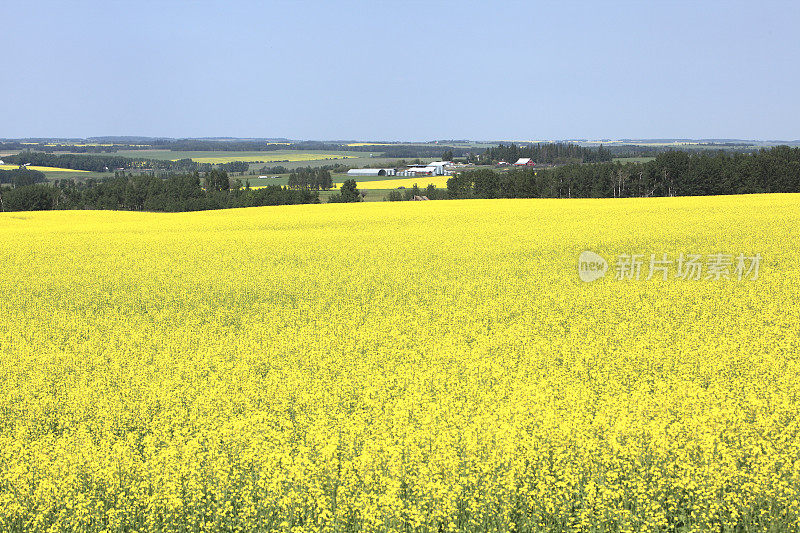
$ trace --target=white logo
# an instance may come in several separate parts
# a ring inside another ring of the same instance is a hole
[[[591,282],[603,277],[606,273],[608,269],[608,264],[602,256],[590,251],[584,251],[579,255],[578,266],[578,273],[581,280],[585,282]]]

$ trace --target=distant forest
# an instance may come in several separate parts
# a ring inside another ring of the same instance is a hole
[[[146,175],[117,177],[101,180],[90,179],[83,182],[60,180],[51,185],[26,182],[13,188],[5,187],[0,188],[0,207],[4,211],[16,211],[86,209],[180,212],[230,208],[309,203],[319,203],[318,193],[309,189],[299,188],[295,189],[273,185],[262,188],[252,189],[236,180],[232,183],[226,172],[213,169],[201,180],[199,173],[177,175],[164,179]]]
[[[190,159],[181,159],[176,161],[126,157],[111,155],[57,154],[44,152],[24,151],[14,155],[6,156],[2,159],[7,163],[21,165],[25,164],[99,172],[111,172],[118,168],[143,170],[145,169],[177,172],[210,171],[215,168],[227,172],[246,172],[249,167],[248,163],[240,161],[219,164],[201,163],[194,162]]]
[[[596,198],[744,194],[753,193],[800,192],[800,148],[778,146],[749,154],[718,152],[714,153],[702,152],[691,153],[675,150],[660,153],[652,160],[645,163],[606,162],[591,164],[571,164],[549,169],[514,169],[504,172],[485,169],[462,173],[447,180],[448,198]]]
[[[530,158],[534,163],[555,164],[579,163],[611,161],[612,153],[601,146],[597,148],[588,148],[570,143],[541,143],[517,146],[513,143],[507,146],[501,144],[496,147],[487,149],[485,155],[488,161],[495,162],[504,161],[512,164],[520,158]]]
[[[26,168],[21,168],[19,169],[14,169],[4,170],[0,169],[0,185],[7,184],[16,187],[20,187],[45,182],[46,180],[45,174],[42,172]]]

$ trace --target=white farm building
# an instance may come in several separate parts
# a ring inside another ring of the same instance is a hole
[[[420,175],[435,175],[440,176],[452,174],[445,168],[452,166],[452,162],[446,161],[435,161],[430,163],[419,165],[415,165],[411,166],[406,170],[401,173],[401,175],[411,176]]]
[[[391,168],[371,169],[373,168],[365,168],[363,169],[352,169],[348,170],[347,175],[350,176],[392,176],[396,175],[395,169]]]
[[[381,169],[372,168],[354,169],[348,170],[347,175],[356,177],[359,176],[373,177],[386,176],[401,176],[405,177],[424,176],[438,176],[449,175],[452,173],[446,168],[452,168],[452,162],[448,161],[436,161],[424,164],[412,165],[403,170],[396,170],[392,168],[379,168]]]
[[[420,166],[414,166],[400,172],[399,175],[404,176],[428,176],[437,175],[437,171],[436,167]]]

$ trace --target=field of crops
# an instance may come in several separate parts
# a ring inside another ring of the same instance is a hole
[[[262,161],[266,163],[277,162],[302,162],[331,160],[331,164],[341,160],[355,158],[365,154],[358,152],[329,152],[305,150],[279,150],[258,152],[236,151],[182,151],[160,150],[120,150],[115,154],[126,157],[143,158],[165,160],[176,160],[189,158],[199,163],[209,163],[216,164],[237,161]]]
[[[28,169],[40,171],[45,172],[59,172],[82,173],[87,172],[87,171],[71,169],[54,167],[38,166],[27,166]],[[19,168],[19,165],[13,164],[0,164],[0,170],[10,170]]]
[[[117,212],[0,213],[0,279],[4,303],[0,315],[0,530],[5,531],[598,531],[797,531],[800,526],[800,257],[800,195],[610,200],[489,200],[309,205],[177,214]],[[701,254],[711,278],[647,277],[649,255],[677,260],[680,254]],[[607,275],[587,284],[578,278],[578,256],[588,249],[609,261]],[[761,258],[759,274],[737,271],[738,255]],[[621,267],[627,254],[645,258],[640,279]],[[727,279],[712,268],[717,253],[732,254]]]

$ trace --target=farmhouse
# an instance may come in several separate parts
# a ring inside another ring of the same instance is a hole
[[[532,160],[531,158],[519,158],[514,164],[514,166],[534,166],[535,164]]]
[[[363,169],[352,169],[348,170],[347,175],[350,176],[392,176],[396,175],[396,170],[392,168],[385,168],[377,169],[365,168]]]

